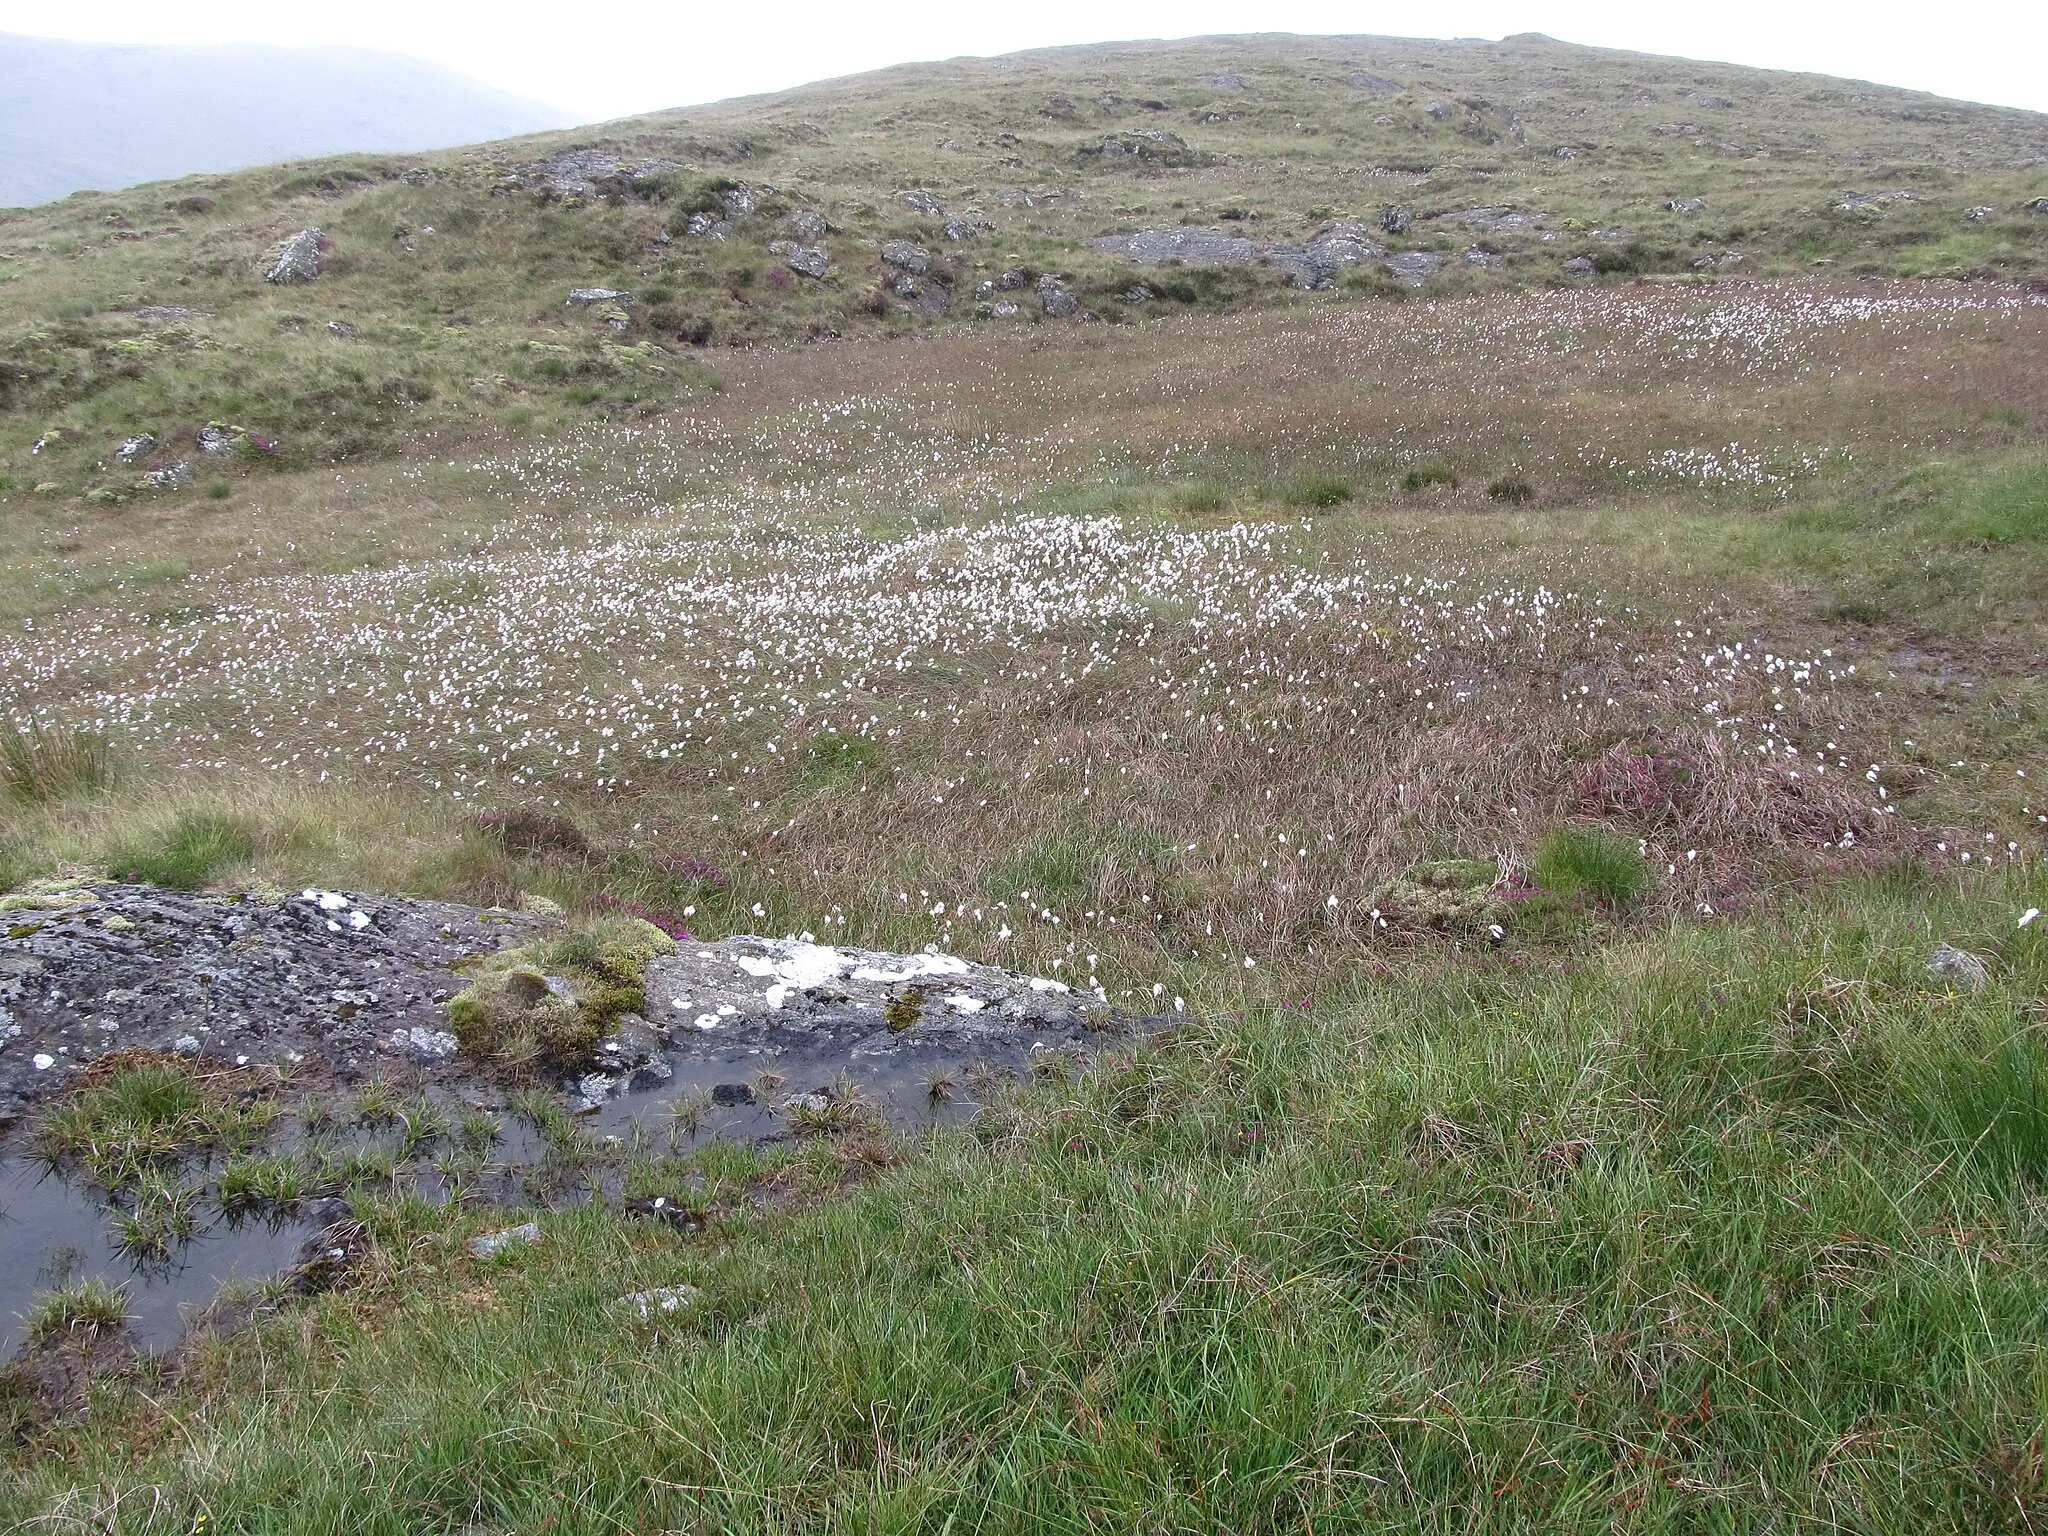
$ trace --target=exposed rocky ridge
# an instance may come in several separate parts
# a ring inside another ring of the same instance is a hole
[[[101,1056],[117,1049],[174,1052],[240,1064],[271,1063],[304,1080],[352,1080],[406,1071],[454,1089],[482,1072],[459,1055],[444,1004],[464,986],[463,961],[543,936],[561,920],[521,912],[360,893],[194,894],[100,881],[48,882],[0,901],[0,1128]],[[1116,1021],[1102,998],[937,952],[904,955],[740,935],[718,941],[681,940],[676,954],[650,963],[644,979],[647,1018],[628,1014],[599,1045],[590,1069],[566,1085],[585,1105],[668,1078],[680,1064],[770,1055],[841,1059],[945,1053],[958,1057],[1072,1048]]]

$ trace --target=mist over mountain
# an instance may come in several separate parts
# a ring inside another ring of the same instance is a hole
[[[148,46],[87,43],[0,34],[0,207],[48,202],[84,188],[115,189],[146,181],[345,151],[385,152],[427,150],[569,125],[575,114],[512,95],[419,59],[368,50],[241,45]]]

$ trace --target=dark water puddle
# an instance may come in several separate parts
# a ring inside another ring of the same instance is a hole
[[[719,1139],[756,1143],[788,1137],[791,1124],[784,1105],[792,1098],[820,1091],[857,1090],[866,1106],[901,1133],[968,1123],[980,1111],[980,1084],[1004,1081],[1029,1069],[1029,1050],[976,1052],[971,1061],[956,1049],[935,1046],[927,1050],[906,1049],[873,1056],[837,1049],[806,1051],[738,1050],[722,1055],[672,1053],[663,1058],[673,1076],[625,1091],[583,1119],[594,1135],[628,1135],[636,1126],[661,1137],[674,1128],[679,1146]]]
[[[210,1303],[225,1282],[260,1282],[287,1268],[316,1223],[302,1220],[270,1221],[255,1216],[230,1218],[209,1209],[202,1214],[198,1232],[175,1250],[169,1263],[138,1261],[121,1250],[105,1197],[35,1160],[0,1157],[0,1360],[11,1356],[24,1338],[22,1315],[36,1293],[95,1277],[126,1288],[132,1338],[144,1348],[163,1348],[175,1342],[188,1315]]]
[[[714,1141],[753,1143],[790,1140],[801,1133],[791,1103],[812,1096],[857,1107],[864,1122],[881,1121],[910,1136],[972,1120],[990,1091],[1033,1068],[1029,1042],[963,1051],[951,1041],[897,1041],[878,1051],[828,1038],[670,1051],[660,1057],[663,1069],[638,1073],[635,1087],[574,1118],[578,1135],[596,1157],[558,1163],[546,1137],[509,1108],[496,1112],[497,1139],[451,1184],[432,1163],[432,1149],[399,1162],[390,1185],[433,1204],[455,1198],[486,1207],[560,1209],[620,1197],[628,1158],[683,1155]],[[38,1293],[96,1277],[126,1289],[133,1341],[143,1348],[166,1348],[227,1283],[257,1285],[293,1267],[308,1237],[332,1220],[333,1202],[320,1202],[327,1215],[225,1214],[209,1193],[199,1201],[197,1231],[174,1246],[168,1262],[137,1258],[121,1246],[109,1197],[69,1171],[18,1154],[0,1156],[0,1361],[12,1355],[24,1338],[23,1314]],[[289,1115],[276,1126],[267,1150],[279,1155],[392,1151],[396,1132],[389,1124],[327,1126],[316,1137]],[[187,1165],[194,1184],[209,1187],[219,1167]]]

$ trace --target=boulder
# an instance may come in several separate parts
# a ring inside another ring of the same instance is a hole
[[[815,280],[823,280],[829,267],[829,253],[821,246],[806,246],[793,241],[779,240],[769,243],[767,249],[770,254],[779,257],[790,270]]]
[[[1456,109],[1449,103],[1439,100],[1435,100],[1428,103],[1424,109],[1427,114],[1438,121],[1444,121],[1455,115]]]
[[[944,217],[944,208],[934,196],[922,188],[906,191],[902,196],[902,201],[914,211],[932,217]]]
[[[901,271],[916,275],[927,274],[933,262],[930,253],[914,242],[898,239],[883,241],[880,248],[881,259],[884,263]]]
[[[1562,271],[1568,276],[1576,278],[1589,278],[1597,275],[1597,266],[1590,257],[1582,255],[1567,259],[1562,265]]]
[[[292,236],[277,249],[265,274],[266,281],[280,286],[314,281],[322,275],[322,253],[327,244],[326,238],[321,230],[316,227],[302,230]]]
[[[814,243],[824,240],[831,227],[826,217],[816,210],[800,209],[788,215],[782,222],[781,228],[783,233],[797,242]]]
[[[698,238],[705,238],[722,241],[728,239],[734,230],[731,220],[720,218],[711,213],[699,211],[690,215],[685,227],[688,235]]]
[[[123,462],[131,462],[148,454],[156,447],[157,440],[152,434],[140,433],[123,441],[115,451],[115,457]]]
[[[630,306],[634,303],[634,296],[628,292],[599,287],[571,289],[565,307],[603,306],[607,305]]]
[[[1400,235],[1408,233],[1412,227],[1413,219],[1411,211],[1406,207],[1398,205],[1389,205],[1382,210],[1379,221],[1380,228],[1385,232],[1392,235]]]
[[[1078,314],[1080,306],[1078,298],[1058,279],[1048,275],[1040,278],[1036,286],[1043,314],[1051,318],[1067,318]]]
[[[1416,250],[1396,253],[1387,257],[1384,263],[1398,280],[1409,287],[1419,287],[1444,264],[1442,254],[1432,251]]]
[[[1663,206],[1666,211],[1682,215],[1697,214],[1705,208],[1704,199],[1699,197],[1687,197],[1668,200]]]

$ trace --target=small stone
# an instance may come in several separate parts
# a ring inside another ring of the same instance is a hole
[[[130,462],[146,455],[156,447],[157,440],[152,434],[142,433],[127,439],[118,446],[114,456],[124,462]]]
[[[697,1287],[682,1285],[628,1294],[620,1298],[616,1305],[633,1310],[641,1321],[646,1321],[662,1315],[673,1315],[697,1303],[703,1294]]]
[[[1980,957],[1944,942],[1938,944],[1928,960],[1927,971],[1931,980],[1967,991],[1976,991],[1987,985],[1990,979],[1989,968]]]
[[[1587,278],[1597,275],[1597,267],[1589,256],[1578,256],[1565,261],[1562,265],[1563,272],[1570,277]]]
[[[359,328],[351,322],[340,320],[330,320],[327,327],[332,334],[341,339],[355,339],[359,334]]]
[[[538,1224],[530,1222],[515,1227],[480,1235],[469,1240],[468,1247],[470,1253],[480,1259],[488,1259],[514,1246],[535,1244],[541,1240],[542,1234]]]
[[[1666,211],[1684,215],[1698,213],[1704,209],[1704,199],[1699,197],[1675,198],[1667,201],[1664,205]]]
[[[194,1036],[189,1034],[178,1037],[174,1044],[174,1051],[179,1054],[192,1055],[198,1054],[200,1050],[200,1041]]]

